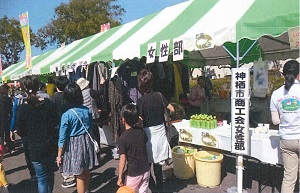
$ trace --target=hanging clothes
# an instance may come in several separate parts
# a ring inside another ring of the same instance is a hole
[[[175,84],[173,66],[168,62],[163,62],[165,63],[158,62],[154,62],[156,63],[147,64],[146,67],[148,69],[152,72],[153,76],[153,91],[162,93],[163,95],[169,102],[171,99],[174,95],[174,90]]]
[[[120,122],[121,124],[121,112],[123,104],[122,87],[122,82],[121,78],[117,75],[114,76],[114,77],[110,79],[108,89],[108,94],[111,111],[111,120],[110,125],[112,129],[112,134],[113,142],[117,144],[118,138],[124,130],[122,128]]]
[[[87,76],[86,77],[88,78],[86,78],[90,83],[90,88],[92,88],[91,85],[92,87],[94,72],[94,67],[97,63],[98,62],[94,62],[90,64],[89,65],[87,71]]]
[[[101,62],[94,62],[89,65],[87,71],[87,79],[90,83],[90,87],[93,95],[93,98],[96,100],[98,109],[101,109],[102,113],[101,114],[105,113],[110,110],[108,99],[108,81],[104,81],[106,82],[104,84],[100,84],[101,77],[107,80],[110,78],[109,67],[110,66],[105,63]]]
[[[179,95],[183,93],[183,89],[182,87],[181,80],[180,76],[179,71],[176,64],[173,63],[173,65],[172,63],[174,71],[175,83],[175,94],[173,98],[172,97],[172,101],[177,102],[179,101]]]
[[[122,80],[123,100],[123,104],[126,104],[132,102],[136,102],[137,98],[138,98],[142,95],[140,94],[137,88],[138,87],[137,78],[139,71],[145,67],[145,66],[142,62],[135,60],[130,60],[120,65],[120,66],[117,71],[117,73]]]
[[[175,83],[174,72],[173,65],[171,63],[167,62],[165,62],[163,66],[164,67],[165,77],[164,83],[165,87],[163,92],[162,92],[167,100],[170,101],[173,96],[174,98],[175,87]]]
[[[103,77],[106,81],[109,77],[109,70],[104,63],[98,63],[94,65],[94,73],[92,85],[92,88],[96,90],[99,90],[100,86],[100,81]]]
[[[183,90],[184,93],[187,94],[185,93],[190,93],[189,76],[190,78],[189,70],[187,66],[187,65],[180,63],[177,64],[181,65],[181,71],[182,69],[181,78],[181,82]]]
[[[150,71],[152,72],[153,76],[153,89],[154,91],[162,93],[164,95],[165,95],[165,91],[164,93],[165,87],[165,74],[163,66],[163,64],[159,62],[155,62],[152,66],[151,64]]]
[[[76,63],[75,63],[71,66],[70,66],[68,70],[69,74],[69,79],[71,83],[75,83],[79,78],[86,78],[86,64]]]

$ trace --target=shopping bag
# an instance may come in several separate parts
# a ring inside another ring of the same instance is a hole
[[[92,141],[94,145],[94,151],[97,153],[101,152],[100,151],[100,147],[96,140],[93,139]]]
[[[107,125],[103,125],[102,127],[98,126],[99,130],[100,139],[100,143],[105,145],[114,146],[116,145],[113,140],[113,135],[112,133],[113,131],[111,127]]]
[[[166,136],[168,141],[171,148],[172,149],[174,147],[179,145],[179,133],[175,127],[174,125],[173,125],[169,122],[167,122],[165,126],[166,130]]]

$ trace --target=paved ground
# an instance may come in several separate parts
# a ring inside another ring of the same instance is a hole
[[[196,177],[186,180],[178,179],[173,175],[166,180],[164,193],[193,193],[197,192],[208,193],[218,193],[227,192],[227,189],[236,186],[235,163],[235,157],[226,152],[224,153],[229,155],[224,157],[222,168],[222,180],[220,186],[213,188],[202,187],[198,185]],[[250,193],[256,193],[261,192],[265,193],[274,192],[279,192],[280,184],[282,177],[282,168],[275,166],[270,166],[265,164],[261,164],[256,160],[247,159],[245,162],[244,188]],[[3,162],[9,183],[11,183],[10,189],[10,193],[37,193],[37,182],[29,182],[29,173],[26,167],[23,150],[19,140],[17,144],[18,146],[17,151],[12,155],[6,155]],[[118,188],[116,184],[117,180],[117,167],[118,161],[111,158],[111,148],[103,145],[102,154],[103,159],[100,166],[92,171],[92,177],[90,190],[94,193],[115,193]],[[66,189],[61,187],[61,182],[62,182],[60,174],[56,171],[55,178],[55,182],[54,193],[76,193],[76,188],[70,188]],[[172,167],[168,168],[164,168],[172,171]]]

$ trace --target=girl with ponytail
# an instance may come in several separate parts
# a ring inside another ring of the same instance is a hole
[[[39,89],[40,81],[36,78],[38,77],[26,76],[23,81],[23,86],[27,95],[27,103],[30,105],[35,107],[41,105],[43,100],[39,99],[36,94]]]
[[[58,119],[55,106],[49,99],[45,98],[39,98],[36,94],[39,89],[40,81],[36,77],[28,76],[21,82],[21,86],[26,90],[27,99],[27,103],[24,103],[18,106],[16,114],[15,128],[17,132],[22,138],[23,140],[25,136],[28,141],[29,151],[29,155],[35,171],[38,182],[38,193],[52,193],[54,185],[54,172],[57,168],[55,162],[55,156],[56,158],[58,136],[56,136],[55,125]]]
[[[282,183],[281,192],[286,193],[294,192],[296,182],[299,170],[300,131],[300,101],[299,66],[299,62],[295,60],[290,60],[286,62],[283,68],[283,73],[285,80],[284,85],[279,88],[272,93],[270,104],[270,112],[271,110],[272,121],[275,125],[279,124],[279,133],[281,137],[280,142],[280,149],[281,151],[284,169],[284,175]]]
[[[295,60],[289,60],[284,66],[283,70],[283,74],[285,78],[285,87],[284,87],[288,92],[292,86],[295,82],[299,75],[299,62]]]

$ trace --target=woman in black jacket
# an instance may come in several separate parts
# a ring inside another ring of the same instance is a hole
[[[13,107],[12,101],[10,97],[8,97],[8,92],[7,88],[6,89],[4,85],[0,86],[0,127],[0,131],[1,143],[4,143],[5,140],[7,147],[10,151],[13,150],[13,143],[10,139],[10,132],[9,127],[10,129],[10,123],[12,112],[12,105]]]
[[[17,110],[16,117],[16,128],[20,136],[27,135],[30,152],[30,157],[37,175],[38,183],[38,189],[39,193],[53,193],[54,177],[54,172],[57,168],[55,162],[55,157],[57,150],[57,136],[54,134],[56,133],[54,128],[58,118],[54,104],[47,98],[39,98],[36,94],[39,89],[39,80],[35,77],[29,76],[25,78],[23,87],[26,89],[27,98],[27,102],[20,105]]]

